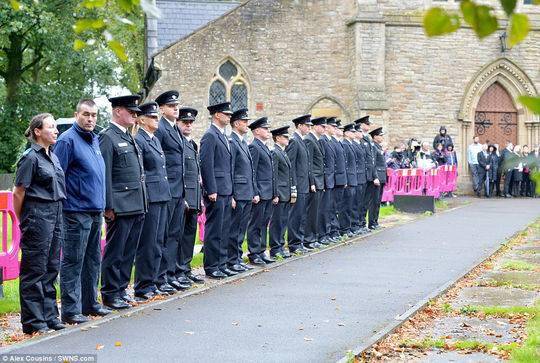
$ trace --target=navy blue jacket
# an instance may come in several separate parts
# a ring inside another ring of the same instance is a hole
[[[279,198],[279,202],[289,202],[291,197],[292,187],[291,168],[291,164],[289,159],[286,153],[279,145],[275,145],[274,149],[272,151],[273,163],[274,171],[273,169],[275,183],[276,187],[276,194]]]
[[[183,157],[184,141],[177,130],[171,126],[169,122],[163,116],[159,122],[158,130],[155,132],[155,136],[159,141],[165,155],[167,174],[170,187],[171,196],[175,198],[179,198],[184,196],[184,190],[183,167],[184,161]]]
[[[165,157],[159,141],[155,136],[152,139],[143,129],[139,129],[135,139],[141,151],[145,173],[145,181],[147,192],[148,203],[163,202],[171,200],[171,196],[169,188],[169,184],[167,174]]]
[[[358,185],[357,176],[356,156],[352,144],[352,142],[344,138],[342,141],[343,148],[345,152],[346,169],[347,175],[347,185],[353,187]]]
[[[56,155],[65,174],[67,198],[63,203],[63,208],[66,211],[79,212],[91,212],[102,211],[105,206],[105,164],[100,150],[98,137],[92,132],[87,132],[80,128],[78,124],[74,123],[72,127],[60,135],[54,147],[54,154]]]
[[[261,200],[268,200],[272,199],[276,196],[274,187],[272,157],[270,151],[266,145],[258,139],[254,139],[254,141],[249,145],[249,149],[253,163],[253,168],[255,171],[255,178],[256,182],[254,186],[254,193],[259,196]]]
[[[297,193],[309,193],[310,189],[310,179],[311,181],[310,170],[308,164],[308,153],[307,148],[304,142],[297,133],[294,133],[290,139],[289,144],[286,149],[291,165],[291,170],[293,186],[296,186]]]
[[[306,144],[308,152],[309,165],[313,178],[312,186],[314,184],[317,190],[324,190],[324,151],[316,138],[311,132],[303,139]]]
[[[374,146],[373,150],[375,158],[375,177],[379,179],[380,183],[384,184],[387,180],[387,173],[386,162],[382,148],[382,146],[374,142]]]
[[[335,186],[343,186],[347,185],[346,161],[345,160],[345,153],[342,143],[333,137],[330,144],[334,150],[335,160]]]
[[[189,209],[200,211],[201,209],[201,199],[202,191],[200,181],[201,172],[200,169],[200,163],[197,144],[192,140],[186,140],[184,136],[184,171],[185,195],[185,201],[188,205]]]
[[[244,145],[237,134],[233,132],[229,138],[232,156],[233,167],[234,199],[238,201],[251,201],[255,195],[254,188],[255,182],[256,184],[253,164],[251,154],[249,148],[245,142]]]
[[[201,139],[200,148],[201,172],[203,188],[203,194],[208,195],[216,193],[221,196],[231,196],[233,193],[233,177],[232,160],[230,148],[227,138],[213,123]]]
[[[374,143],[370,135],[364,135],[362,140],[360,140],[364,148],[365,152],[366,174],[366,181],[372,181],[376,178],[375,167],[375,162]]]
[[[322,147],[324,151],[324,171],[325,189],[331,189],[335,187],[335,152],[333,146],[331,145],[332,141],[324,134],[319,140],[319,142]]]
[[[366,153],[364,148],[362,144],[355,141],[351,143],[355,153],[356,158],[357,176],[357,181],[359,185],[367,183],[366,174]]]

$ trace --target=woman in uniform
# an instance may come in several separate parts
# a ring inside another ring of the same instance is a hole
[[[66,198],[64,174],[58,159],[51,149],[51,145],[55,144],[58,133],[55,120],[51,114],[43,113],[33,117],[24,135],[31,141],[31,147],[25,151],[18,162],[13,195],[15,212],[20,222],[21,238],[20,290],[21,320],[23,332],[29,334],[46,332],[50,329],[59,330],[65,327],[58,318],[59,314],[56,299],[56,290],[54,283],[59,271],[59,262],[62,233],[62,200]]]

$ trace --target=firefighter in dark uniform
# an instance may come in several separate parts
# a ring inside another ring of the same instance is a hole
[[[63,227],[62,202],[66,197],[64,174],[57,156],[51,152],[51,147],[56,141],[58,132],[53,116],[45,113],[37,115],[32,119],[25,135],[32,143],[30,148],[24,152],[17,164],[17,168],[13,195],[15,212],[20,222],[21,238],[21,255],[19,289],[20,296],[22,329],[25,334],[44,333],[50,329],[59,330],[65,327],[58,318],[59,313],[56,301],[56,290],[54,283],[58,275],[60,264],[60,251]]]
[[[234,112],[231,117],[231,122],[232,132],[229,139],[231,150],[234,175],[234,192],[232,204],[233,208],[232,211],[228,247],[228,268],[235,272],[243,272],[254,268],[244,263],[242,257],[243,252],[242,245],[247,231],[249,219],[253,205],[259,202],[260,198],[254,194],[255,176],[251,154],[247,143],[244,138],[248,131],[248,122],[250,118],[248,114],[248,109],[243,108]]]
[[[265,144],[271,136],[268,121],[266,117],[262,117],[252,122],[249,126],[255,139],[249,146],[249,150],[252,158],[255,177],[254,194],[260,198],[259,202],[253,205],[250,218],[248,225],[247,237],[250,263],[257,265],[263,265],[274,262],[276,260],[266,254],[267,244],[267,227],[272,215],[273,204],[277,204],[278,199],[276,194],[275,185],[273,178],[272,158],[270,150]]]
[[[364,197],[367,182],[366,173],[366,152],[362,143],[362,135],[359,123],[355,122],[355,129],[356,131],[352,145],[355,152],[357,171],[357,184],[355,195],[355,199],[353,203],[354,209],[353,207],[352,229],[354,234],[359,235],[367,232],[361,223],[361,214],[363,209]]]
[[[341,240],[338,216],[343,205],[343,195],[345,187],[347,184],[347,178],[345,156],[345,152],[339,138],[342,136],[342,130],[341,121],[333,117],[327,120],[327,124],[331,126],[331,132],[330,145],[334,151],[335,161],[334,180],[335,178],[333,193],[331,201],[332,203],[332,211],[330,223],[331,227],[330,237],[332,242],[338,242]]]
[[[297,196],[296,202],[291,205],[288,222],[288,248],[291,253],[302,253],[308,251],[303,247],[306,218],[307,197],[310,191],[315,191],[315,186],[310,183],[311,179],[311,173],[308,164],[308,151],[303,139],[309,132],[311,125],[311,115],[303,115],[292,120],[297,130],[293,134],[286,149],[287,154],[291,163],[291,170],[293,187],[296,186]]]
[[[313,128],[306,136],[304,140],[308,151],[308,165],[310,169],[315,190],[308,195],[307,204],[307,217],[305,229],[304,247],[308,249],[321,248],[323,245],[318,242],[319,238],[319,218],[320,214],[319,210],[321,197],[324,186],[324,150],[318,141],[323,134],[326,121],[326,117],[320,117],[310,120],[313,124]]]
[[[191,269],[191,262],[193,257],[197,228],[197,218],[202,210],[201,206],[202,192],[200,181],[201,178],[198,146],[191,137],[192,127],[198,113],[196,109],[186,107],[180,109],[177,124],[184,139],[184,173],[185,195],[186,208],[184,222],[184,228],[179,250],[179,254],[177,257],[176,276],[179,280],[185,278],[189,279],[192,283],[204,284],[204,278],[193,273]]]
[[[214,279],[222,279],[237,273],[227,268],[228,242],[228,236],[230,225],[232,196],[233,192],[233,172],[230,146],[224,128],[229,124],[232,111],[229,101],[207,107],[212,119],[212,123],[201,139],[200,150],[201,173],[206,220],[205,224],[204,269],[207,276]]]
[[[107,223],[107,241],[102,262],[101,293],[104,306],[114,309],[125,309],[130,307],[130,303],[135,301],[126,292],[130,279],[137,246],[142,229],[146,210],[146,193],[142,155],[134,139],[127,129],[134,125],[136,116],[140,110],[136,104],[141,98],[137,95],[109,98],[112,105],[112,119],[108,127],[99,134],[100,148],[105,164],[106,203],[104,215]]]
[[[383,189],[387,179],[386,162],[382,147],[383,137],[384,133],[382,127],[379,127],[370,132],[370,135],[374,141],[375,168],[374,185],[375,187],[374,198],[369,210],[369,221],[368,228],[373,229],[371,230],[380,228],[378,223],[379,211],[382,198]]]
[[[143,164],[145,172],[145,179],[148,201],[148,211],[145,217],[140,240],[137,246],[135,265],[135,283],[134,287],[136,300],[143,301],[153,298],[157,294],[166,294],[157,289],[157,278],[159,265],[161,260],[168,217],[167,212],[167,204],[171,199],[166,168],[165,156],[159,142],[154,134],[159,124],[158,103],[150,102],[139,106],[141,110],[137,122],[139,129],[135,138],[143,157]]]
[[[165,155],[167,174],[172,198],[168,203],[168,222],[164,247],[158,275],[158,287],[162,292],[173,293],[177,290],[184,290],[191,286],[191,281],[185,278],[177,279],[175,275],[177,256],[181,246],[182,234],[184,227],[184,214],[185,210],[184,189],[184,140],[176,125],[179,112],[179,92],[172,90],[160,94],[155,100],[160,108],[161,118],[155,135],[160,142]]]
[[[340,211],[339,216],[340,232],[343,237],[351,237],[353,234],[352,229],[353,223],[352,219],[356,189],[358,185],[357,176],[356,155],[354,151],[352,143],[354,142],[354,134],[356,131],[353,124],[348,124],[344,126],[344,136],[341,142],[344,150],[347,178],[347,185],[344,190],[342,209]]]
[[[368,134],[371,123],[368,116],[365,116],[356,121],[359,125],[363,135],[360,141],[365,151],[366,179],[366,184],[362,206],[360,213],[360,226],[363,230],[364,233],[370,231],[366,222],[366,216],[371,202],[376,194],[374,180],[376,178],[375,171],[375,164],[374,145],[372,137]]]
[[[273,172],[278,198],[278,202],[274,207],[270,227],[270,254],[273,258],[277,257],[288,258],[292,255],[285,248],[285,234],[291,202],[291,198],[296,198],[296,188],[293,187],[291,173],[291,163],[285,150],[289,142],[288,126],[284,126],[271,131],[273,139],[275,145],[272,151],[273,165]]]
[[[335,118],[328,118],[324,127],[324,134],[320,136],[319,143],[324,151],[324,190],[322,193],[320,211],[321,211],[320,218],[319,242],[325,245],[335,242],[338,240],[331,238],[331,230],[332,214],[335,213],[334,203],[335,173],[335,151],[332,145],[333,126],[327,122],[335,123]]]

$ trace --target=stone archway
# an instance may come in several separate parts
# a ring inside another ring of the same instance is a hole
[[[335,98],[331,96],[327,95],[323,95],[314,100],[311,104],[307,107],[306,112],[312,114],[312,117],[336,117],[342,119],[342,123],[350,122],[351,119],[349,114],[346,110],[342,103]]]
[[[488,90],[493,91],[493,85],[496,84],[502,88],[510,98],[515,108],[517,142],[522,144],[526,143],[530,144],[539,139],[540,131],[540,124],[537,117],[524,107],[517,101],[518,97],[522,95],[537,96],[536,88],[529,77],[514,63],[506,58],[500,58],[482,68],[473,78],[467,87],[461,105],[458,119],[460,122],[459,139],[461,160],[461,175],[468,175],[467,154],[467,146],[471,143],[476,130],[475,124],[476,112],[481,98]]]

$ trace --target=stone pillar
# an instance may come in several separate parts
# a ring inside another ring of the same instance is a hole
[[[386,27],[383,15],[376,0],[358,0],[358,15],[348,23],[353,32],[353,73],[357,96],[357,106],[361,114],[382,115],[384,111],[388,109],[385,88],[385,54],[386,50],[385,27]]]

